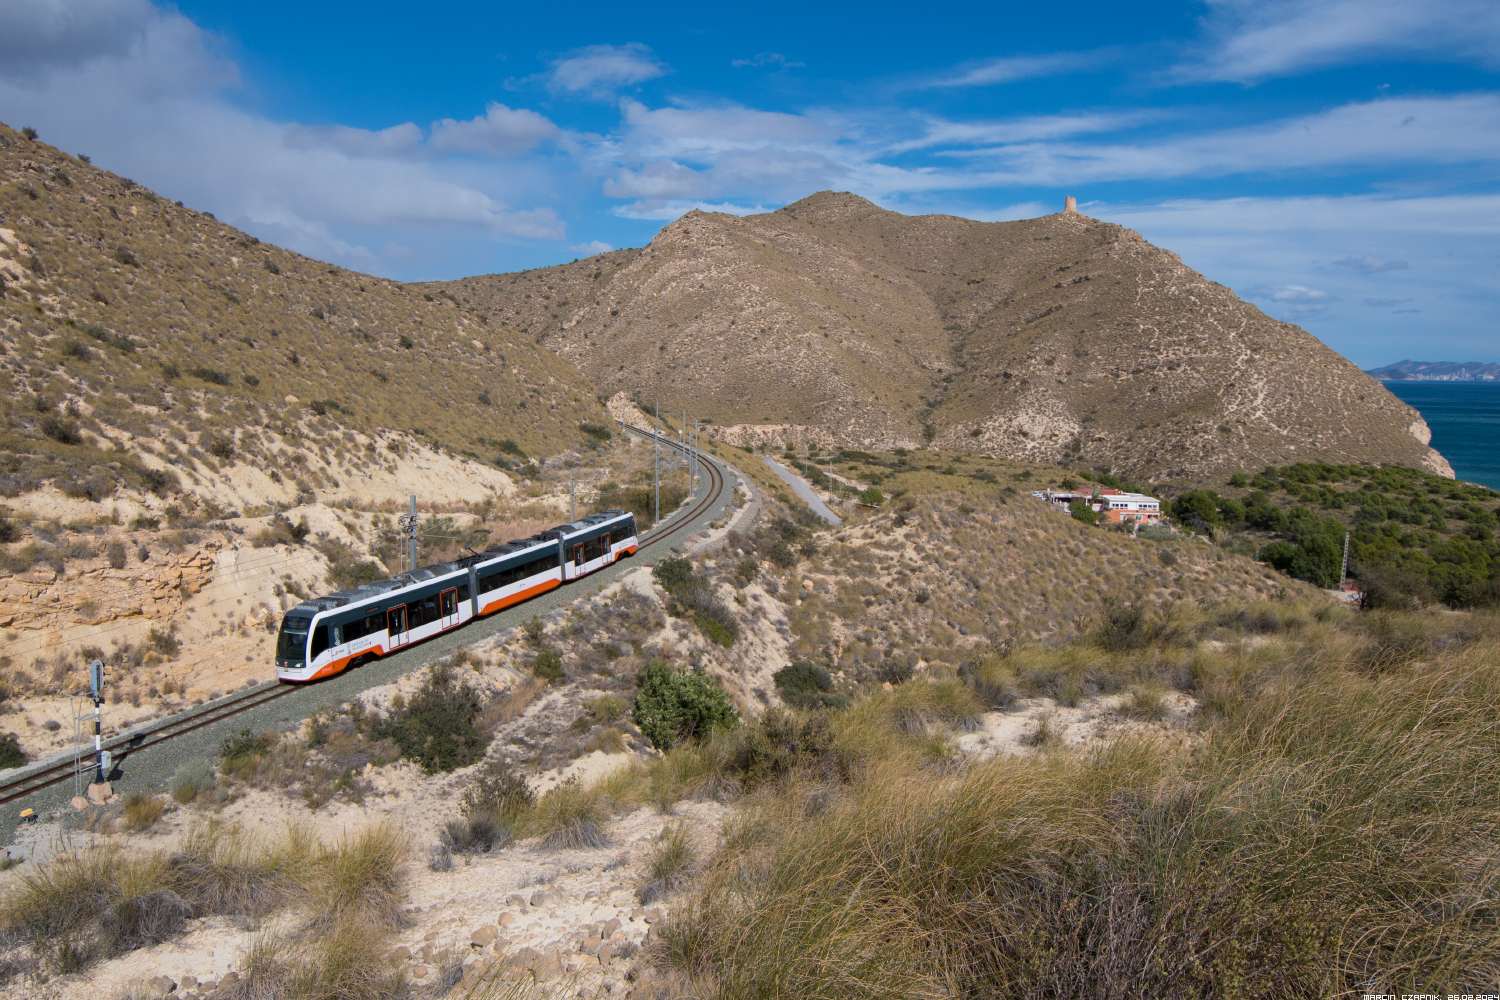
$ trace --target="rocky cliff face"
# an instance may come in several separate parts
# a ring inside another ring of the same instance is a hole
[[[221,541],[211,540],[177,554],[161,553],[150,555],[145,563],[128,560],[122,568],[113,568],[107,558],[91,559],[61,573],[49,566],[39,566],[0,580],[0,628],[31,632],[42,631],[60,636],[75,626],[97,627],[106,623],[135,618],[156,620],[170,618],[190,596],[199,592],[212,575]]]
[[[866,448],[941,446],[1006,457],[1101,467],[1143,478],[1192,482],[1220,472],[1307,460],[1400,463],[1450,474],[1418,413],[1300,328],[1273,320],[1130,230],[1073,213],[1008,223],[984,223],[944,216],[904,217],[849,194],[823,192],[770,214],[741,218],[695,211],[666,227],[646,249],[619,251],[562,267],[449,282],[441,289],[496,321],[525,328],[584,370],[607,392],[623,391],[713,418],[720,435],[736,443],[803,441]]]

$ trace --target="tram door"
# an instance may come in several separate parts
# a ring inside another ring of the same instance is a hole
[[[573,547],[573,563],[575,568],[574,577],[581,575],[579,571],[585,560],[585,547],[582,543]]]
[[[406,605],[388,610],[388,631],[390,639],[390,648],[394,649],[404,645],[410,640],[408,618]]]
[[[445,629],[458,624],[457,599],[457,588],[441,592],[439,601],[441,620],[441,627]]]

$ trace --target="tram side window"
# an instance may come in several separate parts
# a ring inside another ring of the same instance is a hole
[[[438,599],[434,596],[423,600],[413,606],[413,627],[438,621],[440,617],[438,610]]]
[[[326,625],[319,625],[313,630],[312,635],[311,656],[315,657],[327,650],[329,645],[328,628]]]
[[[506,571],[502,571],[479,579],[479,593],[487,593],[499,588],[505,584],[503,578]]]
[[[469,587],[467,583],[459,584],[456,597],[459,602],[464,602],[469,600]]]
[[[384,615],[378,612],[374,612],[363,618],[347,622],[340,627],[341,642],[349,642],[386,629]]]

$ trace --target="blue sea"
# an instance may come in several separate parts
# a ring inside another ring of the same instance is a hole
[[[1388,381],[1381,383],[1401,400],[1419,410],[1433,433],[1431,445],[1447,459],[1459,479],[1484,485],[1500,491],[1500,383],[1476,382]]]

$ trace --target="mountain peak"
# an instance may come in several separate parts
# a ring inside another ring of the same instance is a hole
[[[847,192],[821,191],[774,212],[736,219],[688,217],[666,228],[648,256],[620,250],[588,268],[564,266],[513,278],[466,279],[457,298],[499,323],[520,328],[584,370],[607,396],[623,391],[712,418],[716,434],[734,445],[780,447],[788,441],[871,450],[931,447],[1113,471],[1116,475],[1192,484],[1223,473],[1305,461],[1394,463],[1445,471],[1419,414],[1303,330],[1271,319],[1129,230],[1070,211],[1029,220],[987,223],[946,215],[906,216]]]
[[[794,215],[799,218],[812,218],[824,220],[861,218],[876,215],[895,215],[870,201],[850,192],[821,191],[781,208],[778,213]]]

